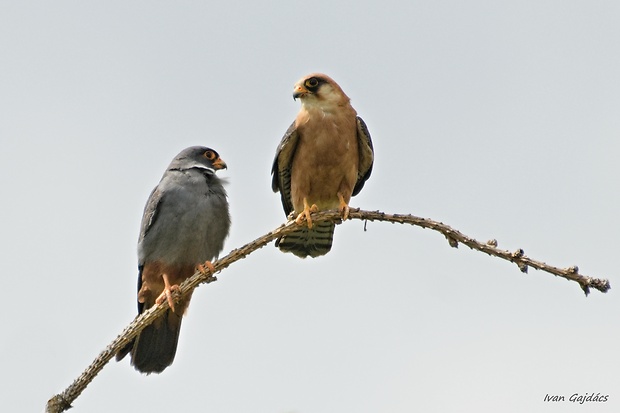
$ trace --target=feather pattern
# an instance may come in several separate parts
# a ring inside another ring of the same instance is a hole
[[[347,205],[351,197],[357,195],[371,175],[374,159],[374,151],[371,138],[366,125],[351,106],[348,97],[332,79],[322,74],[311,74],[301,79],[295,86],[294,97],[302,99],[302,106],[296,119],[286,132],[278,146],[272,168],[272,190],[280,193],[283,209],[287,216],[292,212],[298,215],[304,211],[305,203],[316,206],[320,210],[342,207],[342,199]],[[310,228],[302,228],[277,240],[276,246],[285,252],[290,252],[301,257],[317,257],[330,251],[333,240],[334,224],[321,222]]]

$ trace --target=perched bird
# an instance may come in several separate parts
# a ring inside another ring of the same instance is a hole
[[[131,362],[138,371],[145,373],[160,373],[173,362],[176,350],[183,315],[189,303],[191,295],[175,302],[174,292],[184,280],[194,274],[196,268],[213,267],[210,261],[217,258],[222,249],[231,224],[227,196],[222,181],[215,175],[216,171],[227,167],[216,151],[205,147],[195,146],[183,150],[173,159],[156,188],[152,191],[144,210],[138,244],[138,310],[140,314],[152,306],[167,300],[170,306],[163,316],[148,326],[130,343],[116,355],[118,361],[131,352]]]
[[[295,120],[286,132],[277,149],[272,169],[272,190],[280,193],[284,211],[287,216],[293,211],[297,216],[296,220],[299,224],[306,218],[307,226],[277,240],[276,245],[283,251],[292,253],[302,258],[322,256],[331,250],[335,223],[324,221],[313,225],[310,212],[339,208],[343,220],[348,219],[350,198],[358,194],[371,174],[374,158],[374,151],[370,135],[364,122],[350,104],[350,99],[335,81],[323,74],[315,73],[302,78],[294,86],[293,99],[301,99],[301,108]]]

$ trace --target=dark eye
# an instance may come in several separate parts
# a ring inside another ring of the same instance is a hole
[[[319,82],[317,78],[312,77],[312,78],[306,80],[305,82],[305,86],[309,88],[313,88],[318,86]]]
[[[215,153],[213,151],[209,150],[208,150],[204,152],[203,156],[208,159],[212,161],[215,159]]]

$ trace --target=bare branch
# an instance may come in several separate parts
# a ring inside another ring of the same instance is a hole
[[[373,221],[386,221],[412,225],[431,229],[442,233],[446,238],[451,246],[455,248],[461,243],[473,249],[498,257],[516,264],[522,272],[527,273],[529,266],[578,283],[587,296],[591,287],[604,293],[611,288],[608,280],[591,277],[579,274],[577,265],[566,268],[559,268],[527,257],[521,248],[513,252],[497,248],[497,241],[493,239],[483,243],[467,236],[443,223],[410,215],[388,214],[376,211],[351,210],[351,218]],[[334,214],[330,210],[329,215]],[[313,220],[319,220],[313,216]]]
[[[497,240],[491,240],[483,243],[467,236],[443,223],[411,215],[389,214],[377,211],[367,211],[351,208],[349,218],[367,221],[381,221],[413,225],[438,231],[445,236],[450,246],[457,248],[459,243],[463,244],[473,249],[498,257],[516,264],[522,272],[527,273],[529,266],[578,283],[587,296],[593,288],[604,293],[610,289],[609,280],[590,277],[579,274],[577,266],[561,269],[527,257],[521,248],[513,252],[497,248]],[[106,348],[70,386],[61,393],[54,396],[47,402],[46,413],[58,413],[66,411],[87,386],[119,350],[139,334],[142,330],[165,312],[169,307],[166,299],[160,305],[156,305],[135,318]],[[215,272],[219,272],[274,240],[295,230],[298,226],[293,219],[274,230],[239,248],[233,250],[227,255],[214,263]],[[199,285],[215,281],[218,279],[208,271],[204,272],[197,271],[194,275],[181,284],[178,295],[182,298]],[[325,221],[341,222],[341,217],[337,210],[312,213],[311,217],[314,222]]]

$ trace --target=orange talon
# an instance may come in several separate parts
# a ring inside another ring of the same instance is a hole
[[[344,198],[340,192],[338,194],[338,199],[339,197],[340,204],[338,209],[344,222],[347,218],[348,220],[350,210],[349,205],[345,202]]]
[[[316,204],[309,206],[306,198],[303,199],[304,205],[304,210],[297,216],[296,220],[295,220],[297,224],[301,224],[303,222],[304,216],[306,220],[308,225],[308,228],[311,229],[313,225],[312,220],[310,214],[313,212],[318,212],[318,208]]]
[[[174,311],[175,309],[175,301],[178,299],[177,296],[179,292],[179,286],[175,284],[176,285],[171,285],[168,279],[168,275],[164,273],[162,276],[164,283],[164,288],[163,292],[159,295],[155,301],[157,305],[163,303],[165,299],[168,303],[170,308]]]
[[[197,267],[198,271],[200,271],[203,275],[207,275],[207,274],[210,270],[210,275],[212,276],[216,273],[215,268],[211,262],[206,260],[204,264],[199,264]]]

